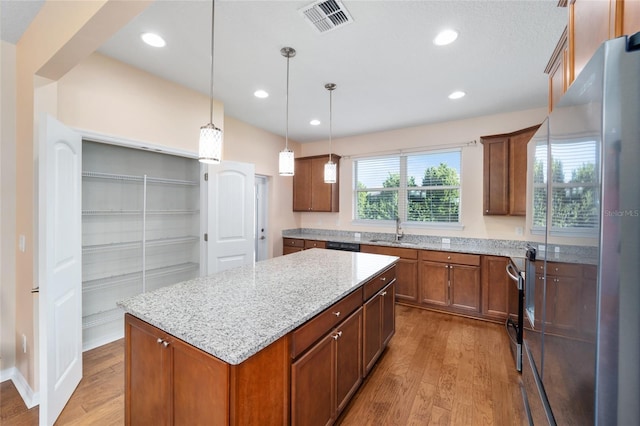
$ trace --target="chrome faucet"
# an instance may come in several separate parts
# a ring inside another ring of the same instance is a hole
[[[402,238],[405,235],[400,226],[401,222],[399,216],[396,216],[396,227],[395,238],[395,242],[399,242]]]

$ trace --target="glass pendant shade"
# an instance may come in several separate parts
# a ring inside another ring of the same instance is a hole
[[[286,148],[279,153],[279,175],[284,176],[294,176],[294,152],[287,148]]]
[[[336,163],[335,163],[330,160],[329,162],[325,163],[324,168],[324,182],[327,183],[336,183],[337,177],[337,167]]]
[[[210,123],[200,128],[199,151],[199,161],[208,164],[219,164],[221,160],[222,148],[222,131],[211,123]]]

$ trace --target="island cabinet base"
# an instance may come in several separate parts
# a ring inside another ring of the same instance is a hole
[[[237,425],[256,424],[285,425],[289,423],[289,370],[290,366],[289,337],[285,336],[239,365],[230,365],[127,313],[125,319],[125,425]]]

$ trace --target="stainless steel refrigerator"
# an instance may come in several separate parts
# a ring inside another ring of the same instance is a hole
[[[640,34],[607,41],[601,46],[554,108],[530,143],[530,217],[534,245],[538,249],[536,258],[528,261],[526,270],[524,352],[522,373],[528,413],[534,424],[583,425],[637,425],[640,418],[640,108]]]

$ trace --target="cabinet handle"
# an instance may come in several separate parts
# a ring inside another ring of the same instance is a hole
[[[450,260],[451,260],[451,256],[448,256],[447,259]]]
[[[489,213],[489,210],[484,211],[487,213]]]
[[[157,341],[158,344],[162,343],[164,341],[160,338],[158,338]]]
[[[165,341],[162,343],[165,348],[169,346],[169,342],[167,341]]]
[[[388,291],[385,291],[381,293],[381,296],[384,296],[382,297],[386,296],[387,292]]]
[[[336,334],[332,336],[334,339],[334,340],[338,340],[338,338],[342,336],[342,331],[338,331],[337,334]]]
[[[340,311],[336,311],[338,312],[333,312],[333,314],[337,317],[339,317],[341,313]]]
[[[381,277],[381,281],[385,282],[386,281],[386,277]]]

